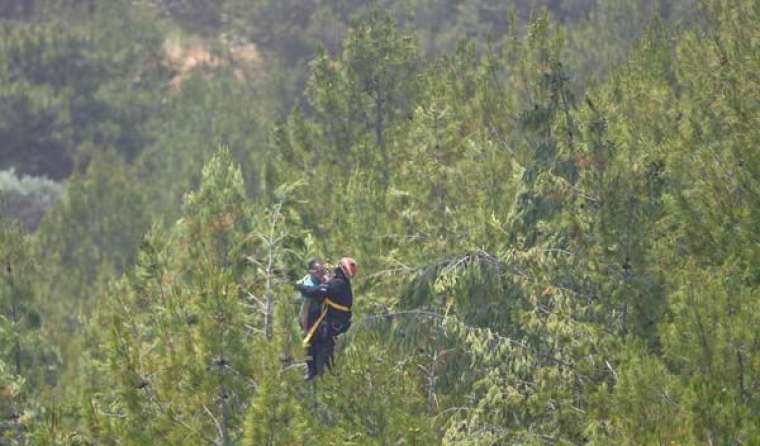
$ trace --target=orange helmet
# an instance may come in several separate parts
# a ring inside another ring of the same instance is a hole
[[[340,258],[339,265],[345,276],[349,278],[353,278],[357,271],[357,262],[352,258],[348,257]]]

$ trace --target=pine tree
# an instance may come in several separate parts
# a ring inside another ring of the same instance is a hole
[[[256,318],[246,306],[245,290],[249,275],[246,257],[250,225],[241,173],[227,150],[221,150],[205,167],[200,188],[186,197],[184,209],[185,216],[167,233],[155,227],[143,243],[135,269],[112,286],[107,307],[99,319],[110,328],[103,338],[104,364],[109,371],[100,383],[108,390],[99,401],[112,416],[101,416],[99,423],[109,426],[96,428],[106,433],[103,438],[128,438],[138,442],[161,436],[168,442],[192,441],[198,443],[213,441],[229,445],[238,434],[244,408],[252,391],[251,373],[253,349],[251,328]]]
[[[387,187],[395,164],[387,142],[389,129],[403,117],[413,102],[415,81],[414,76],[417,69],[417,48],[412,36],[402,34],[390,16],[377,11],[354,22],[344,42],[341,54],[334,61],[323,51],[312,63],[312,75],[306,92],[316,113],[316,119],[322,129],[327,159],[346,167],[374,166],[378,166],[381,186]]]
[[[27,433],[33,426],[39,403],[37,399],[47,385],[55,377],[53,373],[59,365],[52,345],[45,340],[43,328],[44,319],[34,285],[38,272],[29,237],[13,223],[0,216],[0,261],[2,265],[2,279],[0,283],[0,336],[2,347],[0,351],[0,408],[2,412],[2,423],[0,427],[0,438],[9,444],[19,445],[26,444]]]

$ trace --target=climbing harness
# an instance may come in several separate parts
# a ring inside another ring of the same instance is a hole
[[[303,348],[308,348],[311,340],[320,325],[325,317],[327,313],[329,308],[344,312],[351,312],[350,308],[346,306],[338,304],[334,302],[328,298],[325,298],[322,307],[320,315],[311,327],[302,342]]]

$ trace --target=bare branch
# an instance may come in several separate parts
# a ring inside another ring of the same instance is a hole
[[[218,420],[208,408],[204,403],[203,407],[206,412],[212,420],[216,427],[219,435],[219,438],[223,438],[223,429],[221,425]],[[214,443],[218,444],[218,441]]]
[[[265,302],[259,299],[249,291],[246,291],[247,297],[251,300],[257,303],[260,307],[265,308],[266,306]]]

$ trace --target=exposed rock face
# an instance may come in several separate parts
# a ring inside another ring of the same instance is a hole
[[[169,65],[176,72],[169,84],[175,89],[179,89],[184,81],[196,70],[206,68],[216,68],[225,66],[232,67],[236,76],[241,80],[248,80],[257,74],[257,70],[263,66],[262,58],[255,44],[234,45],[227,48],[220,53],[212,52],[206,44],[200,43],[184,46],[180,44],[166,42],[165,47],[166,59]]]

